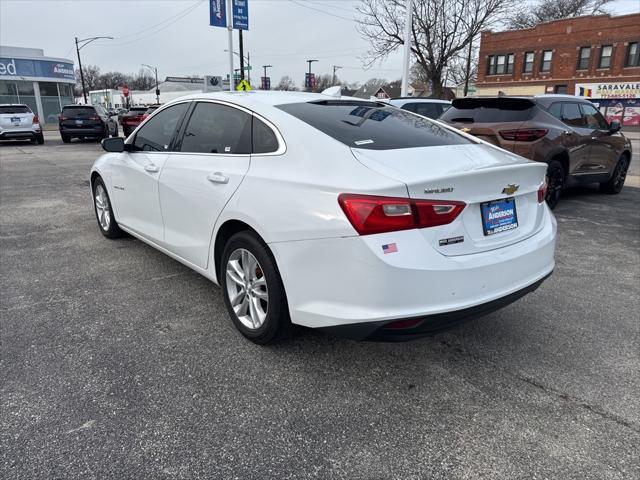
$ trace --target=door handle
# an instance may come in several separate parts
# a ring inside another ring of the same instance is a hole
[[[220,172],[214,172],[216,173],[209,174],[207,177],[208,180],[213,183],[226,184],[229,182],[229,177],[228,177],[224,175]]]
[[[144,166],[144,170],[150,173],[155,173],[159,172],[159,168],[154,164],[152,163],[150,163]]]
[[[598,137],[594,136],[592,136],[591,139],[594,140],[598,140]]]

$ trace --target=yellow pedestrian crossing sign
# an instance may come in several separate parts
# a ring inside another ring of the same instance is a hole
[[[239,91],[248,91],[252,89],[251,86],[247,80],[244,79],[240,81],[236,87],[236,90]]]

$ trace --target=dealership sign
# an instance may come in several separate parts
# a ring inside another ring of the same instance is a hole
[[[28,77],[47,78],[75,80],[74,68],[72,63],[62,62],[8,58],[0,57],[0,76],[7,77]]]
[[[596,99],[629,99],[640,98],[640,83],[636,82],[629,83],[580,83],[576,84],[575,96],[579,96]]]

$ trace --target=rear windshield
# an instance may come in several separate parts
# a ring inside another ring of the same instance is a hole
[[[519,122],[529,120],[532,114],[534,103],[526,99],[497,97],[499,98],[469,98],[457,99],[452,102],[452,107],[441,116],[441,120],[452,123],[487,123],[510,122]]]
[[[352,148],[379,150],[436,146],[471,143],[470,141],[457,134],[446,129],[429,120],[391,106],[374,102],[355,102],[337,100],[287,104],[276,106],[282,110]]]
[[[63,113],[64,117],[71,118],[76,118],[89,116],[96,115],[96,110],[92,107],[63,107]]]
[[[8,106],[0,106],[0,114],[17,114],[32,113],[28,106],[22,105],[10,105]]]
[[[129,113],[134,114],[138,114],[146,112],[149,109],[146,107],[131,107],[128,112]]]

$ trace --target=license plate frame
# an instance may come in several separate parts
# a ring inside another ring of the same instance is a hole
[[[515,197],[510,197],[506,198],[484,202],[480,204],[482,228],[485,236],[490,236],[514,230],[518,227],[518,221]],[[501,212],[507,212],[512,209],[512,214],[504,214]],[[492,213],[495,218],[490,218]]]
[[[84,124],[83,120],[77,119],[75,121],[75,125],[80,126],[82,126]]]
[[[17,126],[21,124],[21,118],[19,117],[11,117],[10,120],[12,124],[12,125]]]

